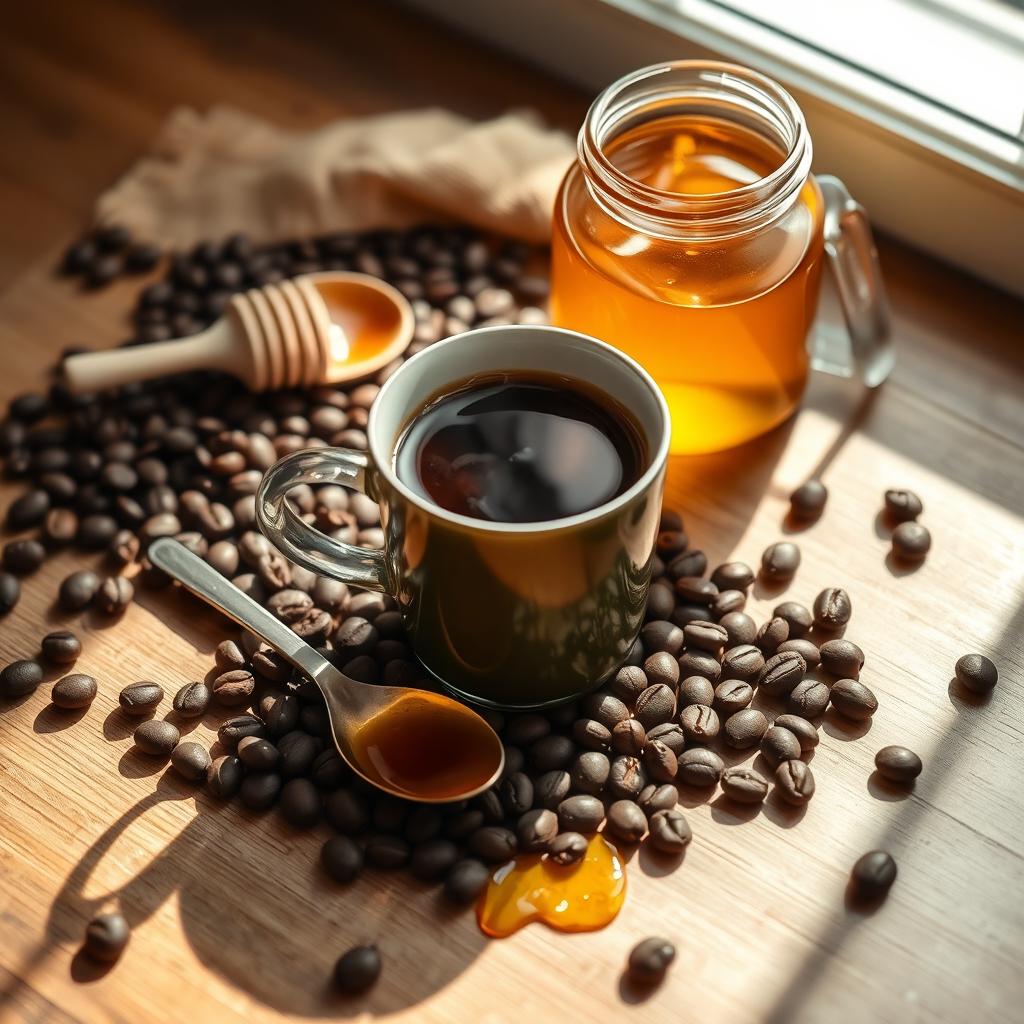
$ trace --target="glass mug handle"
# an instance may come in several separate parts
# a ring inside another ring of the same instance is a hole
[[[333,539],[303,521],[285,499],[289,491],[300,484],[336,484],[366,493],[366,475],[369,459],[366,453],[346,448],[300,450],[283,458],[266,472],[256,494],[256,520],[261,531],[288,559],[309,570],[365,589],[384,593],[388,592],[384,551],[365,549]]]
[[[812,348],[812,365],[817,370],[844,377],[858,376],[868,388],[875,388],[887,378],[893,366],[895,356],[891,338],[891,316],[878,257],[866,211],[850,194],[842,181],[830,174],[816,177],[824,199],[824,252],[846,321],[847,337],[838,338],[817,327]]]

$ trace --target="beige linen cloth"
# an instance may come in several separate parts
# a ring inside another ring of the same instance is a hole
[[[97,221],[129,227],[137,237],[178,248],[243,230],[259,243],[334,231],[403,226],[452,218],[534,243],[549,238],[553,203],[558,184],[574,156],[574,146],[566,134],[547,129],[532,112],[513,112],[479,124],[439,108],[340,120],[310,132],[289,132],[238,109],[216,106],[204,114],[184,107],[173,111],[155,141],[151,154],[138,162],[97,202]]]

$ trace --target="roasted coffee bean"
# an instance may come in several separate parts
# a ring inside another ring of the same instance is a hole
[[[680,674],[684,678],[696,675],[706,678],[714,684],[718,681],[722,673],[722,667],[715,656],[703,651],[688,651],[681,656],[678,663]]]
[[[743,610],[746,604],[746,595],[740,590],[726,590],[719,593],[710,607],[711,614],[716,620],[720,620],[723,616]]]
[[[339,655],[340,662],[344,664],[349,660],[361,655],[369,653],[374,649],[380,636],[373,624],[361,616],[353,615],[345,620],[333,636],[332,640]]]
[[[634,711],[634,717],[646,731],[657,725],[671,721],[676,715],[676,700],[674,691],[671,686],[663,683],[658,683],[649,687],[641,693],[637,699]]]
[[[244,669],[237,669],[220,674],[212,682],[212,695],[215,702],[224,706],[231,707],[243,706],[250,702],[255,688],[255,680],[252,673]]]
[[[648,826],[646,815],[633,800],[621,799],[615,801],[609,806],[607,814],[606,832],[610,833],[613,837],[630,844],[639,842],[647,832]]]
[[[684,629],[684,633],[687,650],[701,650],[714,654],[721,650],[728,641],[728,631],[720,624],[707,621],[698,621],[687,624]]]
[[[8,572],[0,572],[0,615],[4,615],[12,611],[20,599],[21,591],[21,585],[17,578]]]
[[[714,690],[713,695],[714,699],[713,706],[721,716],[727,718],[738,711],[748,707],[753,697],[753,688],[747,683],[741,680],[723,680]]]
[[[130,928],[123,914],[112,912],[101,914],[93,918],[86,927],[83,948],[86,953],[95,960],[105,963],[112,963],[120,957],[127,945],[130,937]]]
[[[633,984],[647,987],[660,984],[676,955],[675,947],[669,940],[658,937],[650,937],[638,943],[630,952],[627,965],[628,975]]]
[[[162,758],[168,758],[180,741],[180,731],[171,723],[164,720],[153,719],[142,723],[136,730],[133,737],[135,744],[143,753]]]
[[[208,709],[212,696],[210,689],[204,682],[194,681],[180,688],[174,696],[172,704],[174,711],[185,718],[194,718],[201,717]]]
[[[689,676],[681,681],[678,693],[678,706],[685,707],[695,704],[712,705],[716,691],[712,683],[708,680],[701,676]]]
[[[325,798],[324,809],[327,820],[338,831],[347,835],[357,835],[367,827],[370,815],[365,799],[359,794],[352,790],[342,788],[334,791]]]
[[[560,769],[555,769],[544,772],[534,779],[534,804],[540,808],[555,809],[569,794],[571,786],[571,777],[567,771]]]
[[[74,663],[82,653],[82,644],[75,634],[67,630],[58,630],[45,635],[41,642],[41,653],[46,660],[54,664],[63,665]]]
[[[320,795],[313,783],[305,778],[293,778],[283,785],[278,804],[279,811],[286,822],[294,828],[303,829],[311,828],[319,821],[321,814],[321,806]]]
[[[292,666],[278,652],[268,648],[261,647],[251,657],[252,669],[264,679],[274,683],[285,683],[290,679],[292,672]],[[346,674],[353,675],[350,662],[346,666]]]
[[[274,772],[255,774],[249,774],[245,776],[239,790],[239,798],[242,804],[250,810],[259,812],[266,811],[275,804],[283,786],[283,781],[280,775]]]
[[[754,583],[754,571],[745,563],[736,561],[722,564],[717,567],[710,576],[711,581],[720,591],[735,590],[745,592]]]
[[[577,832],[560,832],[550,843],[548,849],[548,858],[553,862],[562,866],[568,866],[579,862],[585,855],[587,848],[587,841],[584,836]]]
[[[760,749],[769,762],[775,765],[791,760],[801,758],[802,748],[797,737],[787,729],[779,726],[771,726],[764,735],[760,743]]]
[[[610,762],[608,756],[602,753],[593,751],[587,751],[578,755],[574,761],[570,770],[570,775],[574,789],[584,794],[599,795],[605,788],[610,772]],[[509,813],[522,813],[518,811]]]
[[[504,777],[514,773],[523,771],[526,762],[525,755],[519,747],[515,747],[505,743],[503,746],[505,762],[502,775]]]
[[[93,605],[103,613],[110,616],[122,614],[134,598],[134,587],[129,579],[119,576],[108,577],[102,582],[93,599]]]
[[[814,624],[817,629],[826,632],[836,632],[843,629],[849,622],[852,612],[852,604],[846,591],[840,588],[827,588],[818,594],[813,605]]]
[[[557,807],[560,830],[565,831],[574,831],[586,834],[596,832],[605,817],[605,811],[600,799],[591,795],[581,794],[564,799]]]
[[[3,548],[3,562],[4,568],[13,573],[20,575],[27,575],[36,571],[42,564],[46,556],[46,549],[39,541],[31,539],[9,541]]]
[[[851,873],[851,896],[856,903],[869,904],[881,901],[887,894],[897,875],[897,865],[891,855],[884,851],[875,850],[862,855],[855,864]]]
[[[628,708],[620,699],[608,693],[599,691],[584,698],[582,708],[585,715],[600,722],[611,730],[617,723],[630,717]]]
[[[468,905],[475,902],[490,880],[490,871],[481,861],[473,859],[465,859],[456,863],[448,873],[445,879],[443,890],[445,898],[451,902],[461,905]]]
[[[811,640],[801,639],[791,639],[780,645],[776,654],[795,653],[801,656],[804,660],[808,670],[814,670],[820,663],[820,653],[818,648]]]
[[[726,720],[724,727],[724,734],[727,745],[735,749],[748,749],[759,744],[768,729],[768,721],[763,713],[755,709],[748,708],[735,713]]]
[[[578,745],[588,750],[605,752],[611,747],[612,733],[607,727],[593,719],[579,719],[573,725],[573,738]]]
[[[768,782],[760,773],[753,769],[741,766],[734,766],[723,771],[720,780],[722,790],[725,795],[736,802],[747,804],[754,804],[761,803],[766,797],[768,790]]]
[[[237,545],[231,540],[220,540],[209,546],[206,556],[206,560],[214,569],[227,578],[231,578],[237,573],[240,562]]]
[[[323,748],[323,740],[297,730],[287,733],[275,742],[281,755],[280,772],[285,779],[306,775],[312,764]]]
[[[656,785],[652,783],[644,787],[637,799],[636,803],[649,819],[659,811],[675,808],[678,798],[678,793],[675,786],[670,784]]]
[[[127,528],[116,533],[108,546],[108,552],[111,559],[120,567],[125,567],[133,563],[138,557],[140,550],[140,541],[136,534]]]
[[[79,673],[74,673],[66,676],[56,682],[52,688],[51,699],[56,706],[66,709],[78,709],[86,707],[91,704],[97,693],[97,683],[93,677]]]
[[[913,781],[921,772],[923,767],[921,759],[914,752],[903,746],[891,745],[879,750],[875,756],[875,764],[878,771],[884,778],[897,783],[907,783]]]
[[[529,776],[521,771],[515,771],[506,776],[501,782],[499,788],[499,794],[505,813],[510,816],[519,816],[529,809],[533,805],[534,792],[533,783]],[[604,755],[595,755],[599,757]]]
[[[806,664],[801,656],[793,651],[774,655],[765,662],[765,666],[758,678],[758,692],[778,697],[788,695],[803,678],[806,672]]]
[[[240,740],[247,736],[254,736],[265,737],[267,733],[264,723],[257,717],[248,714],[244,714],[224,721],[218,729],[218,740],[226,750],[235,751]]]
[[[790,510],[794,519],[805,522],[809,522],[818,518],[824,510],[828,496],[827,487],[818,479],[812,478],[797,487],[790,495]]]
[[[890,489],[885,492],[884,496],[885,510],[890,522],[896,524],[915,520],[923,511],[923,505],[920,498],[913,492],[908,490]]]
[[[100,577],[94,572],[90,570],[79,570],[70,574],[60,585],[58,603],[63,610],[73,612],[82,610],[92,601],[101,583]]]
[[[284,623],[290,624],[302,619],[313,606],[313,601],[309,594],[297,589],[286,589],[273,594],[265,603],[265,607]]]
[[[311,765],[309,775],[312,782],[322,791],[334,791],[351,779],[351,771],[334,749],[329,748],[321,752]]]
[[[814,718],[824,713],[830,698],[829,687],[822,681],[810,679],[803,679],[790,693],[787,700],[787,705],[791,712],[807,719]]]
[[[723,678],[740,680],[745,682],[752,683],[758,679],[765,666],[765,660],[760,650],[755,646],[748,644],[744,644],[732,648],[726,651],[721,664],[721,673]]]
[[[767,579],[774,582],[783,582],[792,579],[795,575],[801,560],[801,553],[797,545],[791,542],[776,542],[765,549],[762,556],[761,573]]]
[[[8,507],[6,522],[7,528],[12,531],[22,530],[37,525],[42,522],[50,508],[50,496],[44,489],[34,489],[24,493]]]
[[[646,616],[649,622],[659,622],[667,620],[671,614],[675,603],[675,598],[673,589],[665,583],[655,581],[651,586],[648,593]]]
[[[657,741],[663,744],[677,756],[685,749],[686,735],[681,726],[674,721],[657,725],[648,732],[645,739],[645,744]]]
[[[686,751],[679,756],[678,763],[677,780],[692,786],[703,787],[714,785],[721,777],[724,767],[724,762],[718,754],[706,748],[697,747]]]
[[[681,853],[692,840],[692,831],[682,811],[673,808],[658,811],[650,820],[650,834],[647,842],[660,852],[672,855]]]
[[[684,631],[670,621],[659,620],[646,623],[641,631],[641,638],[645,651],[649,656],[664,653],[671,656],[673,660],[682,652],[684,641]],[[668,614],[671,614],[671,607]]]
[[[188,781],[197,782],[206,778],[207,771],[211,763],[209,751],[199,743],[188,741],[178,743],[171,753],[171,765],[180,776]]]
[[[984,695],[990,692],[998,682],[998,670],[992,661],[983,655],[976,653],[972,653],[962,656],[957,662],[955,668],[955,676],[958,682],[965,688],[975,694]]]
[[[643,665],[643,670],[651,689],[657,684],[673,690],[678,681],[680,672],[679,665],[675,657],[666,652],[658,652],[647,658]],[[645,699],[642,692],[637,699],[634,713],[640,708],[640,702]]]
[[[648,781],[645,769],[638,758],[626,755],[618,757],[613,761],[606,789],[611,798],[630,799],[635,799],[639,794]]]
[[[794,601],[786,601],[777,605],[773,611],[773,617],[784,619],[788,626],[788,640],[795,639],[801,639],[807,636],[811,629],[814,621],[812,613],[803,605]],[[784,640],[779,643],[787,642]]]
[[[276,769],[280,761],[280,755],[278,750],[269,740],[255,736],[247,736],[240,739],[237,745],[237,755],[244,766],[254,772],[266,772]]]
[[[349,949],[337,962],[334,969],[334,983],[337,989],[347,994],[358,995],[368,991],[378,981],[382,968],[381,958],[376,945],[361,945]]]
[[[511,830],[497,825],[486,825],[479,829],[470,836],[468,844],[471,852],[476,856],[489,863],[497,863],[509,860],[515,856],[518,848],[516,836]],[[601,801],[597,801],[599,808]],[[585,799],[581,797],[573,799]]]
[[[88,550],[99,551],[108,548],[119,531],[119,525],[113,517],[105,514],[91,514],[83,517],[80,521],[76,537],[77,543],[82,547]]]
[[[719,591],[716,585],[700,576],[683,576],[675,580],[675,593],[680,600],[691,604],[707,606],[711,604]]]
[[[668,563],[666,570],[669,577],[674,581],[681,578],[700,578],[707,570],[707,558],[704,552],[699,550],[691,550],[677,556]]]
[[[774,726],[784,728],[795,735],[800,744],[802,751],[809,751],[818,745],[819,737],[817,728],[805,718],[792,714],[784,714],[777,717],[774,722]]]
[[[569,766],[576,753],[575,745],[572,740],[564,736],[552,734],[541,738],[532,744],[529,749],[528,756],[529,763],[535,772],[542,773]]]
[[[525,852],[539,852],[546,851],[558,832],[559,824],[558,816],[554,811],[544,808],[530,809],[519,817],[516,830],[518,848]]]
[[[240,759],[233,755],[223,755],[213,760],[207,770],[206,781],[208,790],[214,797],[224,800],[230,799],[239,791],[243,778],[243,771]]]
[[[801,760],[792,759],[783,761],[775,771],[775,790],[783,801],[794,806],[802,806],[808,802],[814,794],[815,786],[813,774],[809,766]]]
[[[710,742],[717,736],[720,730],[720,718],[714,709],[705,705],[690,705],[680,713],[679,722],[687,738],[693,742],[702,744]]]
[[[930,549],[932,542],[930,532],[923,526],[916,522],[904,522],[897,526],[892,534],[892,551],[895,558],[900,561],[908,563],[916,563],[922,561]]]
[[[835,675],[853,679],[857,679],[864,662],[864,653],[856,644],[844,639],[832,639],[821,645],[819,652],[822,668]]]
[[[43,679],[43,671],[41,667],[36,661],[28,660],[16,660],[5,667],[0,674],[0,693],[8,697],[16,697],[26,695],[35,691]]]
[[[727,647],[733,649],[737,647],[752,645],[757,633],[757,627],[753,619],[743,612],[731,612],[720,618],[719,623],[727,632]]]
[[[656,552],[663,560],[668,560],[685,551],[688,546],[688,538],[684,531],[678,530],[663,530],[658,535],[656,541]]]
[[[508,720],[505,731],[505,739],[511,744],[518,746],[525,747],[547,735],[551,732],[550,722],[544,715],[533,713],[526,713],[514,717]]]
[[[684,629],[687,624],[697,621],[707,621],[709,616],[713,614],[712,607],[717,599],[717,595],[711,605],[687,603],[677,604],[670,617],[671,622]]]
[[[661,741],[656,739],[647,741],[643,753],[643,762],[649,777],[657,782],[667,783],[672,781],[676,777],[677,769],[677,754]]]
[[[619,669],[609,685],[611,690],[616,697],[628,707],[632,707],[640,693],[649,686],[647,678],[640,666],[626,665]],[[613,728],[616,723],[612,723],[608,728]]]
[[[611,732],[611,747],[616,753],[638,757],[642,752],[646,737],[644,727],[634,719],[628,719],[617,724]]]
[[[433,838],[415,845],[409,862],[410,874],[423,881],[435,881],[445,876],[459,859],[459,847],[449,839]]]
[[[153,713],[162,700],[164,695],[163,688],[155,682],[141,681],[124,687],[119,694],[119,704],[124,713],[133,716],[140,717]]]
[[[878,705],[877,699],[871,690],[861,682],[851,679],[839,679],[831,689],[830,700],[831,706],[843,716],[854,721],[864,721],[871,718],[877,709]]]
[[[362,848],[347,835],[333,836],[321,847],[320,862],[327,874],[335,881],[346,884],[354,880],[363,870],[364,858]],[[417,864],[414,857],[413,864],[413,873],[420,877],[424,877],[417,873]]]
[[[775,617],[762,625],[758,631],[754,643],[767,658],[775,654],[780,644],[785,642],[789,637],[789,623],[785,618]]]

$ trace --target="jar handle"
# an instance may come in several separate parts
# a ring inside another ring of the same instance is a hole
[[[877,253],[866,211],[850,194],[843,182],[833,175],[817,176],[824,200],[824,251],[845,317],[847,337],[841,340],[827,335],[818,327],[812,350],[812,365],[817,370],[845,377],[858,376],[868,388],[875,388],[887,378],[894,364],[895,355],[892,343],[890,311]]]

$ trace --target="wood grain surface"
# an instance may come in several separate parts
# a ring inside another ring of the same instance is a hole
[[[61,554],[27,582],[20,606],[0,624],[0,663],[31,655],[49,627],[74,624],[86,641],[78,668],[99,678],[100,695],[85,713],[59,712],[47,704],[49,687],[0,707],[0,1018],[4,1021],[268,1021],[380,1016],[409,1022],[495,1021],[1017,1021],[1024,996],[1019,954],[1024,942],[1024,374],[1021,305],[888,242],[882,253],[895,313],[899,363],[892,380],[874,395],[851,383],[816,377],[797,418],[758,442],[724,455],[672,461],[667,495],[713,563],[733,557],[756,563],[764,546],[789,534],[786,495],[810,473],[821,473],[832,492],[823,520],[798,535],[804,564],[784,595],[808,604],[823,586],[845,586],[855,605],[849,636],[867,651],[864,679],[880,698],[875,720],[854,730],[827,715],[813,763],[818,793],[803,813],[774,802],[738,815],[735,805],[682,798],[696,838],[679,864],[632,855],[626,906],[611,928],[569,937],[535,925],[504,941],[487,941],[471,918],[404,876],[371,871],[349,889],[330,884],[316,869],[322,833],[296,834],[277,819],[217,803],[131,751],[131,726],[117,711],[116,693],[129,681],[154,678],[170,690],[207,672],[226,625],[184,595],[145,592],[117,625],[65,617],[52,606],[57,583],[84,556]],[[0,399],[44,384],[46,367],[66,344],[108,345],[120,339],[137,283],[86,296],[49,274],[62,240],[74,234],[94,195],[136,156],[172,104],[232,101],[300,126],[340,114],[440,102],[479,116],[530,103],[567,126],[578,120],[587,98],[388,6],[351,4],[227,5],[143,5],[97,0],[21,5],[0,37],[0,113],[8,128],[0,156],[0,215],[7,229],[0,255]],[[925,565],[911,573],[892,564],[878,512],[889,485],[920,492],[935,546]],[[870,915],[846,907],[843,894],[852,861],[874,846],[892,851],[900,874],[885,906]],[[372,940],[383,948],[385,975],[367,998],[344,1001],[326,987],[333,961],[350,943]],[[679,956],[664,986],[643,1000],[620,983],[630,945],[652,933],[675,940]],[[135,930],[122,961],[103,972],[78,952],[84,923],[100,908],[120,906]],[[897,792],[872,777],[874,752],[899,741],[923,757],[926,770],[910,792]],[[974,649],[991,655],[1002,677],[990,700],[969,700],[950,682],[956,657]],[[751,609],[762,619],[780,598],[757,584]],[[198,723],[194,735],[213,741],[217,717]],[[5,482],[0,505],[18,492]]]

